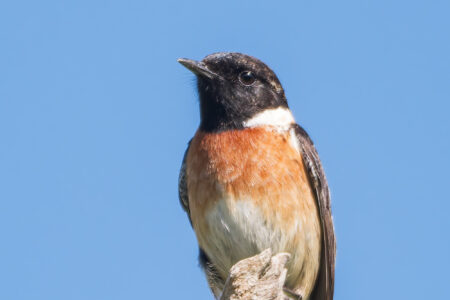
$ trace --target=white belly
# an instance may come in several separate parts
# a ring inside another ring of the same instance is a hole
[[[200,245],[223,278],[227,278],[230,268],[240,260],[257,254],[270,247],[274,253],[287,252],[292,255],[288,268],[288,280],[298,283],[298,279],[306,276],[305,281],[313,281],[318,270],[320,243],[312,228],[308,228],[308,224],[313,222],[306,222],[305,216],[300,216],[300,211],[292,213],[299,213],[294,224],[290,224],[289,230],[282,229],[267,221],[259,208],[253,205],[252,201],[240,200],[221,200],[209,209],[205,219],[208,229],[208,235],[203,237],[198,236]],[[277,218],[275,211],[273,218]],[[306,272],[309,274],[301,274]]]
[[[283,239],[282,233],[266,222],[260,210],[249,201],[241,200],[230,202],[232,201],[220,200],[207,212],[206,219],[211,234],[206,242],[207,246],[207,253],[214,253],[211,259],[221,272],[227,274],[230,268],[239,260],[255,255],[268,248],[280,244],[279,241]],[[275,253],[281,249],[272,249]]]

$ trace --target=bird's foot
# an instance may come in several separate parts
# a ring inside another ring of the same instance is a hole
[[[298,293],[297,293],[292,290],[288,288],[284,287],[283,290],[286,295],[289,298],[287,299],[301,300],[303,299],[302,295]]]

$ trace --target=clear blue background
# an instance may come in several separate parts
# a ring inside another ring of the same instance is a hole
[[[200,59],[210,53],[220,51],[240,51],[260,58],[272,67],[280,77],[297,121],[307,129],[317,145],[330,182],[338,243],[335,299],[447,299],[450,280],[449,204],[450,132],[450,3],[446,1],[280,1],[143,1],[2,1],[0,5],[0,299],[10,300],[19,299],[212,299],[196,260],[197,252],[196,239],[177,199],[177,177],[182,155],[199,122],[198,107],[193,76],[176,62],[177,57]]]

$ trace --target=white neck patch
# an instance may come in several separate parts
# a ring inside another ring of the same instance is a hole
[[[274,109],[267,109],[247,120],[243,122],[244,127],[272,126],[276,127],[281,130],[288,130],[292,124],[296,123],[295,122],[294,118],[290,110],[286,108],[279,107]]]

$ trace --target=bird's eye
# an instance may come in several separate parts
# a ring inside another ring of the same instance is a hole
[[[251,71],[244,71],[239,74],[239,79],[242,84],[247,85],[252,85],[255,81],[256,79],[254,75]]]

